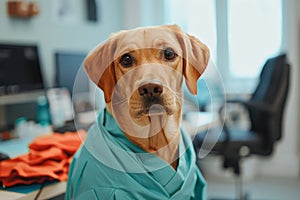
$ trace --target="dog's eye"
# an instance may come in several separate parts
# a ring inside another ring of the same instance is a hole
[[[177,55],[173,49],[172,48],[168,48],[164,50],[164,57],[165,59],[170,61],[176,58],[177,56]]]
[[[133,57],[129,54],[127,53],[123,55],[120,60],[120,64],[124,67],[129,67],[133,65],[134,61]]]

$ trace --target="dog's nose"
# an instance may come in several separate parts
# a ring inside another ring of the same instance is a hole
[[[146,83],[148,84],[144,84],[138,88],[139,95],[145,97],[156,97],[160,96],[163,91],[163,86],[161,84],[155,83]]]

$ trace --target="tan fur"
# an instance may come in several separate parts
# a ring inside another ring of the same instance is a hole
[[[85,60],[85,68],[89,76],[104,92],[107,109],[116,119],[128,138],[134,143],[149,152],[156,154],[176,169],[177,165],[177,152],[180,139],[180,128],[182,97],[182,90],[181,88],[184,75],[188,88],[192,94],[197,94],[197,80],[206,68],[209,58],[209,50],[205,45],[195,38],[185,33],[176,26],[158,26],[122,31],[113,35],[104,43],[99,46],[90,53]],[[161,105],[164,109],[164,113],[156,115],[151,115],[144,112],[145,106],[137,90],[138,86],[145,81],[158,81],[163,83],[163,92],[161,95]],[[162,58],[162,52],[166,47],[172,47],[179,57],[170,62]],[[120,59],[125,53],[129,53],[135,58],[135,62],[133,66],[125,68],[120,64]],[[115,109],[114,102],[115,98],[121,101],[128,101],[128,107],[125,106]],[[125,116],[128,111],[129,116],[136,125],[134,128]]]

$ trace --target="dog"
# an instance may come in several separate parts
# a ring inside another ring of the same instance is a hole
[[[159,162],[167,164],[162,169],[168,168],[173,174],[181,170],[188,171],[181,185],[191,179],[193,183],[191,194],[187,194],[189,199],[199,199],[201,195],[193,194],[199,180],[195,179],[196,175],[202,177],[195,164],[195,160],[192,148],[188,151],[192,154],[186,157],[191,160],[190,169],[182,169],[181,162],[182,153],[180,149],[181,140],[188,141],[187,137],[180,128],[183,101],[182,86],[184,80],[190,92],[195,95],[197,91],[197,81],[207,66],[209,59],[209,49],[199,40],[183,31],[177,25],[161,25],[163,26],[145,27],[129,30],[121,31],[110,36],[108,40],[91,51],[84,61],[85,70],[92,81],[103,91],[106,105],[105,113],[101,123],[109,129],[108,133],[100,135],[113,135],[117,144],[122,143],[120,146],[131,153],[144,152],[149,154]],[[82,190],[76,185],[80,178],[73,178],[79,172],[83,178],[84,173],[91,170],[84,169],[70,172],[67,196],[76,197],[75,190]],[[147,177],[141,181],[136,178],[137,186],[127,191],[125,195],[138,200],[138,194],[144,199],[156,199],[149,194],[135,191],[149,179],[147,170]],[[114,164],[108,164],[113,168],[120,165],[128,169],[127,165],[117,153],[113,153],[110,157],[119,157],[113,159]],[[120,182],[105,186],[105,188],[123,188],[122,192],[127,188]],[[172,192],[180,197],[180,191],[188,190],[181,187]],[[113,178],[108,176],[109,171],[102,178],[111,183]],[[115,126],[114,130],[117,130],[123,134],[115,136],[110,126]],[[92,144],[97,140],[111,141],[110,139],[91,139]],[[103,148],[95,143],[93,148]],[[95,189],[90,188],[82,191],[87,192]],[[75,161],[81,162],[83,155]],[[173,195],[168,194],[167,200]],[[103,199],[95,193],[98,199]],[[162,193],[159,199],[164,199]],[[93,154],[98,156],[102,152]],[[133,173],[126,171],[126,175]],[[110,116],[108,120],[104,116]],[[109,146],[107,142],[103,146]],[[113,192],[115,199],[117,194]],[[88,132],[97,132],[94,130]],[[187,144],[185,148],[189,148]]]

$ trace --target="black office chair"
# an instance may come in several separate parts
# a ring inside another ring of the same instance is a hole
[[[217,142],[210,153],[220,155],[223,157],[223,164],[224,168],[232,168],[237,176],[241,177],[241,173],[240,160],[253,154],[257,155],[268,156],[272,154],[274,145],[282,136],[282,128],[284,109],[288,93],[290,68],[285,54],[283,54],[267,60],[262,69],[259,82],[255,90],[250,99],[246,101],[236,100],[228,100],[221,108],[219,114],[222,114],[227,103],[240,104],[248,110],[249,118],[251,125],[250,130],[238,130],[229,128],[225,123],[221,134]],[[196,135],[193,142],[196,152],[198,153],[206,134],[219,134],[221,133],[213,129],[206,132],[208,133],[200,133]],[[245,199],[245,195],[241,193],[239,199]]]

